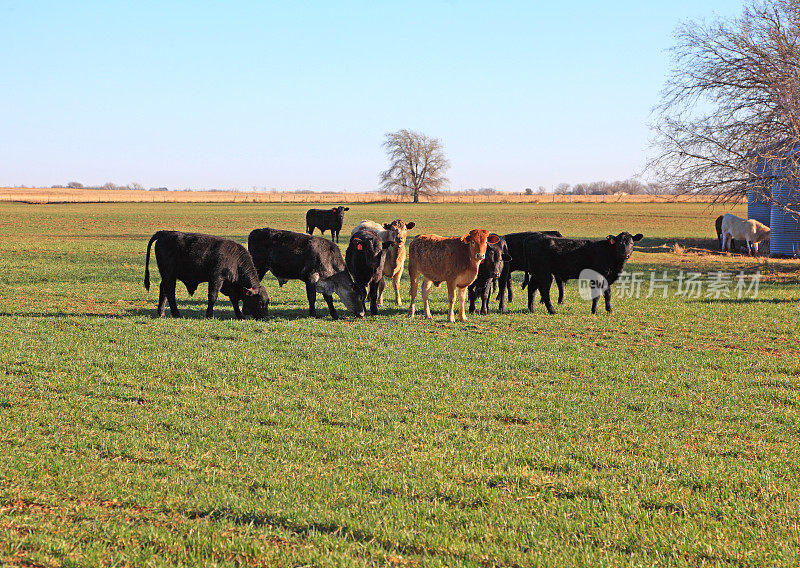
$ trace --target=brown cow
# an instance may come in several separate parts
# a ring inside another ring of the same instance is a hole
[[[400,294],[400,282],[406,257],[405,243],[407,236],[407,231],[416,227],[414,222],[405,223],[402,219],[397,219],[389,223],[384,223],[382,226],[372,221],[364,220],[352,231],[352,234],[364,229],[375,231],[383,241],[396,243],[387,250],[383,271],[383,275],[392,279],[397,306],[403,306]],[[386,286],[384,277],[379,283],[378,294],[378,305],[383,306],[383,294]]]
[[[443,282],[447,282],[449,304],[448,321],[455,322],[454,311],[455,293],[458,288],[459,302],[459,316],[462,321],[466,320],[464,306],[467,288],[477,277],[479,266],[485,256],[487,243],[497,243],[501,238],[497,235],[481,229],[473,229],[467,236],[447,238],[436,235],[420,235],[411,244],[409,250],[409,274],[411,279],[409,317],[413,318],[415,313],[415,303],[419,274],[423,275],[422,293],[424,304],[425,317],[430,318],[429,301],[429,290],[432,283],[437,287]]]

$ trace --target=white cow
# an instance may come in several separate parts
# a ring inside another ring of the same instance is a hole
[[[758,251],[758,244],[763,241],[770,241],[770,228],[755,219],[744,219],[731,214],[724,214],[722,221],[721,231],[723,238],[722,250],[732,252],[731,239],[744,240],[747,242],[747,246],[748,254],[752,255],[751,248],[757,255]]]

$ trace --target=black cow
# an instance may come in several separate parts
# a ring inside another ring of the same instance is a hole
[[[327,230],[331,230],[331,240],[339,241],[339,236],[343,223],[344,211],[348,211],[349,207],[340,206],[330,209],[309,209],[306,214],[306,218],[307,234],[312,235],[315,228],[319,228],[322,234]]]
[[[289,280],[301,280],[305,282],[310,316],[316,317],[315,304],[317,291],[323,295],[333,319],[338,319],[338,315],[332,301],[332,294],[336,293],[350,312],[360,317],[364,317],[363,298],[358,298],[352,278],[348,272],[339,247],[326,239],[285,230],[263,228],[252,231],[248,238],[248,246],[257,270],[257,278],[262,279],[267,271],[271,271],[281,286]]]
[[[553,278],[559,279],[563,282],[580,277],[583,270],[589,269],[606,279],[602,282],[606,311],[612,313],[610,287],[618,278],[633,250],[633,243],[642,239],[642,234],[631,235],[625,231],[616,236],[610,235],[605,239],[598,241],[571,239],[552,237],[530,238],[525,241],[524,260],[526,264],[525,282],[531,279],[528,291],[528,309],[534,311],[533,298],[536,288],[540,292],[542,300],[550,314],[556,313],[551,303],[549,293]],[[599,295],[593,294],[591,312],[596,315]]]
[[[148,291],[150,286],[149,263],[151,247],[155,241],[155,255],[161,279],[157,311],[159,318],[164,316],[165,302],[169,302],[171,315],[176,318],[181,317],[176,304],[175,293],[176,280],[184,282],[189,294],[193,295],[200,283],[209,282],[206,318],[212,318],[213,308],[220,292],[229,296],[237,319],[243,318],[238,303],[242,300],[244,314],[259,320],[268,316],[269,298],[266,289],[261,284],[251,256],[243,246],[231,240],[211,235],[173,231],[158,231],[150,239],[147,249],[144,285]]]
[[[387,249],[395,244],[395,239],[384,241],[374,231],[365,229],[354,232],[351,237],[345,256],[346,265],[355,282],[357,293],[360,298],[366,298],[368,287],[370,302],[370,313],[376,316],[379,285],[383,277],[383,272]],[[366,312],[366,305],[362,307]]]
[[[496,243],[487,245],[486,253],[484,259],[479,266],[478,274],[474,282],[468,286],[468,295],[470,303],[469,313],[475,313],[476,298],[480,295],[482,301],[480,313],[483,315],[488,315],[488,305],[494,284],[498,281],[501,276],[505,263],[509,262],[512,258],[508,251],[508,247],[502,236],[500,241]]]
[[[507,252],[511,255],[511,260],[505,263],[499,281],[499,289],[497,298],[499,301],[499,312],[504,312],[506,305],[505,294],[508,293],[508,301],[510,304],[513,300],[513,295],[511,275],[513,271],[525,271],[524,244],[525,240],[531,237],[544,237],[548,236],[561,237],[561,233],[557,231],[526,231],[508,234],[503,237],[507,246]],[[563,282],[557,279],[556,280],[559,292],[558,303],[563,304]]]

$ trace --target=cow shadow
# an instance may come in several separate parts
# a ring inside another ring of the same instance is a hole
[[[15,312],[5,311],[0,313],[0,317],[52,318],[65,317],[79,317],[109,319],[119,319],[123,318],[156,320],[161,319],[157,314],[155,305],[146,308],[142,307],[128,308],[119,313],[81,312],[68,312],[63,310]],[[297,320],[306,319],[331,320],[327,306],[317,303],[317,317],[313,318],[309,315],[307,306],[297,305],[269,306],[269,317],[262,321],[277,320]],[[207,302],[203,300],[189,300],[187,301],[178,301],[178,307],[182,319],[192,320],[193,319],[204,320]],[[223,321],[238,321],[229,302],[219,302],[215,305],[213,319]],[[338,314],[340,319],[358,319],[353,316],[342,306],[336,306]],[[168,306],[162,319],[173,319]]]

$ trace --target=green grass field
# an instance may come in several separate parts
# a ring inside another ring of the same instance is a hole
[[[630,272],[762,272],[758,298],[653,297],[614,297],[615,314],[591,316],[573,281],[556,316],[527,312],[518,274],[509,314],[471,315],[466,323],[446,323],[446,290],[433,290],[433,320],[408,319],[390,298],[376,318],[331,320],[320,297],[321,319],[308,319],[304,287],[295,281],[281,288],[270,274],[264,280],[272,299],[269,321],[237,321],[222,295],[212,321],[203,320],[206,285],[191,299],[179,283],[178,303],[186,319],[154,318],[157,290],[141,285],[148,236],[164,228],[214,233],[245,242],[250,229],[266,226],[303,230],[304,204],[140,204],[44,205],[0,204],[0,565],[23,566],[797,566],[800,561],[800,425],[799,262],[691,252],[716,247],[712,220],[723,211],[700,204],[354,205],[344,221],[348,232],[361,219],[416,221],[419,233],[462,234],[474,227],[496,230],[558,229],[568,236],[601,237],[624,230],[645,233],[627,267]],[[675,242],[689,253],[672,253]]]

